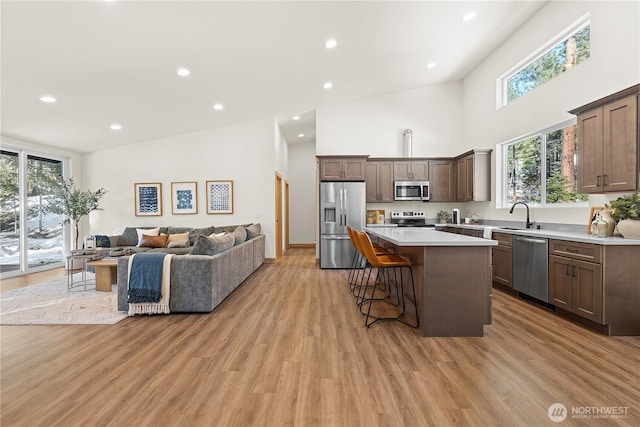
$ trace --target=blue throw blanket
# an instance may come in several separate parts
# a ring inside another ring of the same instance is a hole
[[[163,265],[165,253],[141,253],[135,255],[133,259],[129,278],[128,295],[128,302],[132,303],[149,302],[158,303],[162,297],[162,285]]]

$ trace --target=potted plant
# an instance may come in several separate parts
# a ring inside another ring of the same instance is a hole
[[[640,239],[640,193],[636,193],[623,196],[611,201],[610,206],[614,209],[612,216],[617,222],[618,230],[623,237]]]
[[[437,213],[437,217],[438,221],[440,224],[447,224],[451,217],[449,212],[447,211],[442,210]]]
[[[73,221],[75,228],[75,244],[74,249],[78,250],[79,224],[81,218],[96,210],[101,210],[99,206],[100,199],[107,193],[103,187],[93,192],[89,190],[85,191],[80,191],[76,187],[72,177],[63,181],[57,193],[60,208],[65,217],[64,224]]]

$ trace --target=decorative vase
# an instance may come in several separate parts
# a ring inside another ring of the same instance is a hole
[[[640,220],[625,219],[618,222],[618,230],[623,237],[625,238],[640,239]]]
[[[613,236],[616,224],[611,211],[604,210],[602,211],[601,212],[601,219],[607,222],[607,229],[606,236]]]

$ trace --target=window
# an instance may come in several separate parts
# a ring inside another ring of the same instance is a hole
[[[590,55],[590,25],[588,15],[579,20],[498,79],[498,91],[499,95],[498,108],[503,106],[533,90],[537,87],[588,59]]]
[[[500,154],[502,172],[497,193],[502,195],[497,202],[503,207],[507,207],[518,201],[540,205],[552,205],[578,203],[588,201],[588,195],[576,193],[576,152],[577,142],[575,121],[564,123],[531,135],[501,144],[497,150]]]

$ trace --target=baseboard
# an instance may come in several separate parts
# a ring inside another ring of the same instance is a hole
[[[276,262],[275,258],[265,258],[264,262],[265,264],[269,264],[276,263]]]
[[[305,244],[290,244],[289,247],[292,248],[315,248],[316,245],[313,243],[307,243]]]

